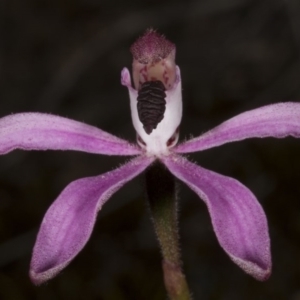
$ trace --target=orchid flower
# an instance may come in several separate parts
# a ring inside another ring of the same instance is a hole
[[[197,137],[177,145],[182,112],[181,83],[180,69],[175,63],[175,45],[150,29],[132,45],[131,51],[133,55],[133,87],[128,69],[124,68],[121,74],[121,83],[128,88],[133,125],[137,134],[137,144],[133,144],[92,126],[66,118],[42,113],[21,113],[7,116],[0,119],[0,153],[5,154],[16,149],[29,150],[72,150],[109,155],[134,156],[131,160],[118,168],[98,176],[79,179],[69,184],[52,204],[45,215],[40,228],[33,251],[30,269],[30,277],[35,284],[40,284],[54,277],[69,264],[82,249],[90,238],[98,213],[109,198],[126,183],[141,173],[155,161],[159,161],[176,177],[192,189],[206,203],[211,219],[213,228],[220,245],[233,261],[247,273],[259,280],[267,280],[271,271],[270,241],[266,216],[261,206],[251,191],[237,180],[203,168],[187,160],[182,154],[205,150],[231,142],[252,138],[272,137],[281,138],[288,136],[300,137],[300,104],[291,102],[274,104],[247,111],[228,120],[211,130]]]

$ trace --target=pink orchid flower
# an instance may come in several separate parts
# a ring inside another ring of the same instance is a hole
[[[72,150],[98,154],[130,156],[136,156],[119,168],[98,176],[78,179],[68,185],[49,208],[42,222],[33,251],[30,269],[30,277],[35,284],[40,284],[52,278],[65,268],[82,249],[90,238],[99,211],[107,200],[126,183],[141,173],[157,159],[164,164],[173,175],[188,185],[207,205],[215,233],[221,246],[233,261],[247,273],[259,280],[264,280],[269,277],[271,270],[270,242],[266,217],[261,206],[251,191],[237,180],[205,169],[187,160],[182,154],[205,150],[231,142],[252,138],[274,137],[281,138],[288,136],[300,137],[300,103],[280,103],[262,107],[242,113],[228,120],[206,133],[177,145],[182,112],[181,85],[180,69],[175,63],[175,45],[151,30],[138,39],[131,49],[134,58],[133,65],[133,78],[135,87],[132,86],[129,71],[124,67],[121,76],[121,83],[128,87],[133,124],[137,134],[137,145],[132,145],[126,141],[92,126],[66,118],[43,113],[23,113],[7,116],[0,119],[0,153],[5,154],[16,149],[29,150]]]

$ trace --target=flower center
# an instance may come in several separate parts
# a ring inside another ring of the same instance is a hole
[[[131,50],[133,57],[133,79],[135,88],[134,92],[130,90],[132,119],[137,133],[137,143],[150,155],[157,155],[168,154],[170,148],[176,145],[179,136],[179,132],[178,128],[181,120],[182,110],[180,70],[175,63],[175,45],[169,41],[163,36],[152,30],[149,30],[132,45]],[[127,79],[124,78],[125,85],[129,86]]]
[[[140,90],[138,91],[137,104],[138,115],[141,122],[142,122],[143,126],[147,134],[151,134],[152,130],[157,128],[158,123],[162,121],[166,108],[166,102],[165,97],[166,99],[165,87],[161,81],[147,81],[142,84]]]

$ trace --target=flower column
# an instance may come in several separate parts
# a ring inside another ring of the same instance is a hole
[[[137,95],[131,98],[131,107],[133,123],[137,133],[137,140],[140,146],[145,149],[147,155],[159,158],[163,155],[168,155],[169,150],[178,142],[178,127],[181,120],[182,109],[181,92],[181,87],[178,83],[179,73],[175,63],[175,45],[152,30],[150,30],[135,42],[131,48],[133,56],[133,79]],[[170,299],[179,300],[191,299],[187,283],[182,272],[178,230],[176,191],[174,178],[162,163],[158,161],[146,171],[146,190],[148,202],[157,237],[160,244],[163,260],[162,264],[163,268],[165,285]]]

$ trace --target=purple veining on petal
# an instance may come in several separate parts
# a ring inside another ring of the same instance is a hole
[[[177,155],[160,158],[173,174],[188,185],[191,189],[195,191],[206,204],[210,214],[214,230],[220,244],[234,262],[239,266],[247,273],[259,280],[266,280],[269,276],[271,272],[271,265],[270,242],[266,217],[262,208],[251,191],[236,180],[213,172],[200,167]]]
[[[289,103],[280,103],[266,106],[242,113],[226,121],[217,127],[198,137],[185,142],[177,146],[174,151],[178,153],[188,153],[207,149],[219,146],[226,143],[237,141],[249,138],[261,138],[268,137],[283,138],[287,136],[300,137],[300,103],[287,102]]]
[[[141,88],[142,83],[149,81],[161,81],[167,90],[171,89],[176,79],[175,46],[172,42],[168,41],[164,36],[159,34],[152,29],[146,31],[144,35],[137,39],[137,40],[131,47],[131,52],[133,56],[133,63],[132,68],[134,85],[137,91]]]
[[[108,172],[99,176],[80,179],[73,182],[67,186],[48,210],[42,222],[34,248],[31,262],[30,277],[35,284],[40,284],[52,278],[68,265],[73,258],[81,251],[90,237],[92,231],[95,223],[97,214],[101,207],[109,198],[113,194],[127,182],[142,172],[154,159],[143,156],[139,156],[116,170]]]
[[[0,119],[0,154],[5,154],[16,149],[31,150],[73,150],[99,154],[116,155],[136,155],[141,153],[140,148],[95,127],[73,120],[53,115],[38,113],[22,113],[4,117]]]

